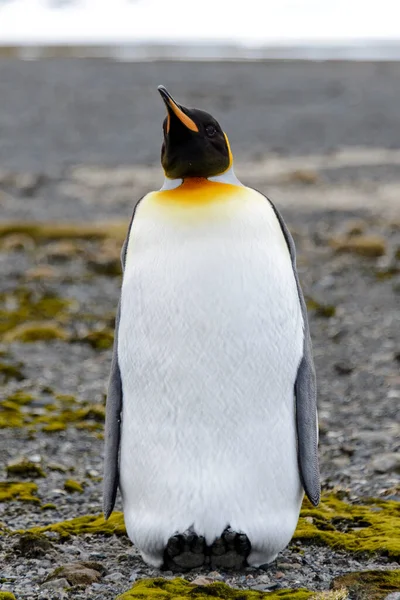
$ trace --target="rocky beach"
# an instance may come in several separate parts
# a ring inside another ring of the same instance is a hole
[[[400,423],[400,147],[398,129],[400,118],[400,64],[336,62],[122,63],[99,59],[19,61],[0,60],[0,600],[72,599],[207,598],[322,600],[400,600]],[[212,112],[229,135],[237,174],[243,183],[264,192],[280,209],[296,241],[299,273],[308,307],[318,383],[322,501],[316,509],[305,501],[293,542],[266,571],[249,568],[241,572],[199,570],[186,573],[161,572],[145,565],[125,534],[120,498],[112,518],[105,523],[101,515],[104,406],[112,349],[114,320],[121,282],[120,251],[135,203],[148,191],[159,188],[163,177],[159,161],[164,108],[155,88],[163,83],[180,102]]]

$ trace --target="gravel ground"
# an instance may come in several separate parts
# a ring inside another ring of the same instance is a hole
[[[162,111],[153,87],[162,80],[180,98],[223,113],[238,160],[238,172],[245,181],[267,193],[281,209],[296,241],[301,279],[308,302],[319,388],[321,477],[324,491],[341,489],[353,503],[370,496],[400,500],[399,465],[400,332],[399,327],[400,261],[399,156],[394,148],[399,105],[391,100],[399,81],[397,65],[314,64],[196,65],[196,82],[190,65],[120,65],[93,61],[20,63],[0,63],[0,78],[7,83],[0,112],[0,192],[0,204],[3,222],[73,221],[82,224],[122,222],[126,228],[134,202],[161,176],[153,164],[157,159]],[[8,530],[19,530],[101,511],[102,418],[86,417],[82,428],[62,411],[103,405],[111,356],[109,336],[119,292],[118,260],[121,234],[103,239],[42,239],[30,231],[16,233],[9,230],[0,239],[0,298],[3,323],[25,305],[17,324],[48,320],[63,331],[65,339],[22,343],[5,332],[0,345],[0,364],[16,367],[19,375],[9,376],[2,370],[4,399],[22,390],[33,397],[21,409],[27,421],[21,428],[7,427],[1,430],[0,479],[7,482],[7,464],[24,457],[43,469],[47,477],[19,479],[37,483],[40,503],[0,502],[0,520]],[[0,590],[13,591],[18,599],[92,598],[110,600],[140,578],[159,574],[143,564],[126,537],[84,534],[61,543],[56,534],[48,534],[51,546],[32,558],[18,550],[18,536],[0,535]],[[200,575],[241,587],[269,591],[283,587],[304,587],[326,591],[336,576],[350,571],[396,568],[396,563],[381,555],[361,556],[294,541],[267,573],[249,569],[241,573],[194,572],[189,579]],[[65,579],[42,583],[57,566],[76,561],[96,561],[104,571],[103,576],[87,587],[77,586],[65,592]],[[56,296],[62,304],[52,316],[37,307],[43,299]],[[57,431],[43,431],[43,423],[60,420],[63,413],[68,426]],[[64,488],[68,478],[83,484],[83,492],[72,493]],[[96,348],[92,336],[98,332],[105,338],[104,348]],[[260,120],[262,109],[274,117]],[[136,124],[127,134],[126,121]],[[191,75],[186,82],[182,69]],[[245,105],[248,113],[238,116]]]

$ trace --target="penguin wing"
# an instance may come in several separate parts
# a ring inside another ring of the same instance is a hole
[[[316,380],[307,310],[296,267],[296,251],[293,239],[280,213],[271,201],[267,198],[273,209],[281,228],[289,250],[303,319],[304,337],[303,355],[299,366],[295,383],[296,413],[296,422],[298,446],[298,457],[300,473],[303,486],[308,498],[314,506],[318,505],[320,498],[320,480],[318,454],[318,434],[317,409]]]
[[[119,458],[121,414],[122,406],[122,383],[118,360],[118,335],[120,319],[120,307],[121,301],[119,301],[116,314],[113,352],[106,404],[105,431],[105,445],[104,466],[103,489],[103,510],[105,519],[108,519],[114,507],[118,488],[119,478]],[[123,244],[121,252],[121,262],[123,272],[125,268],[126,254],[131,230],[136,208],[135,206],[128,230],[127,236]]]

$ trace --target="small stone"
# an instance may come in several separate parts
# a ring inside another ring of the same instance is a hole
[[[211,584],[215,579],[214,579],[210,577],[203,576],[199,576],[195,578],[191,583],[195,585],[200,585],[202,586]]]
[[[124,580],[124,576],[122,573],[118,572],[113,572],[115,573],[110,573],[110,574],[104,577],[104,578],[106,581],[117,582],[122,580],[123,578]]]
[[[351,363],[347,361],[342,360],[335,363],[334,366],[335,371],[340,375],[347,375],[351,373],[354,369],[354,367]]]
[[[280,579],[284,577],[286,575],[283,572],[279,571],[277,571],[274,576],[276,579]]]
[[[400,592],[393,592],[395,593],[390,593],[390,594],[386,596],[384,600],[400,600]]]
[[[267,575],[261,575],[257,577],[257,581],[258,583],[266,585],[266,584],[270,583],[270,577]]]
[[[388,453],[379,455],[372,460],[371,465],[374,471],[378,473],[384,473],[393,472],[400,473],[400,455],[396,453]]]
[[[58,590],[70,587],[70,586],[66,578],[57,578],[57,579],[46,581],[42,584],[42,587],[48,589],[54,589]]]

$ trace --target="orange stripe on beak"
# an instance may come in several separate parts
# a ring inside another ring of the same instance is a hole
[[[172,111],[181,122],[190,130],[194,132],[200,132],[196,124],[189,116],[185,114],[182,110],[176,103],[167,91],[163,86],[159,86],[158,89],[165,103]],[[170,127],[170,119],[168,114],[167,127],[167,134]]]

